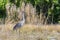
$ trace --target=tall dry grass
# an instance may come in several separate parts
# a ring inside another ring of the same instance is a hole
[[[0,38],[2,40],[54,40],[52,39],[56,40],[60,40],[60,25],[38,25],[26,24],[22,27],[17,30],[18,31],[13,31],[13,26],[16,24],[6,24],[4,25],[0,25],[0,35],[1,33]],[[20,32],[19,33],[19,31],[20,31]]]
[[[12,23],[16,21],[19,21],[17,20],[21,18],[19,17],[18,19],[18,16],[20,16],[21,11],[20,13],[20,8],[16,8],[16,5],[14,4],[7,4],[6,7],[7,16],[6,19],[6,23]]]
[[[31,23],[32,23],[36,22],[37,18],[36,20],[36,10],[35,6],[34,8],[32,4],[28,3],[27,3],[25,8],[26,16],[26,22]]]
[[[18,7],[14,4],[9,4],[9,2],[6,6],[6,9],[7,15],[5,23],[14,23],[19,21],[22,17],[22,11],[26,12],[25,13],[26,24],[27,23],[37,23],[38,19],[40,19],[36,16],[37,12],[36,14],[36,10],[35,6],[34,8],[32,4],[28,3],[25,5],[25,3],[23,1],[21,7]]]

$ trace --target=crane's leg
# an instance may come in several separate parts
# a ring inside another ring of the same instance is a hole
[[[20,28],[19,30],[19,37],[20,35]]]
[[[15,33],[17,33],[17,29],[16,28]]]
[[[19,40],[20,38],[20,30],[18,30]]]

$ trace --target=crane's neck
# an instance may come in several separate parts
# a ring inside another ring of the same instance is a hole
[[[25,21],[25,16],[23,12],[22,16],[22,20]]]

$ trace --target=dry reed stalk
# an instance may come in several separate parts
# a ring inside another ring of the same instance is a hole
[[[14,23],[20,20],[21,18],[21,9],[16,7],[16,5],[14,4],[7,4],[6,7],[7,16],[6,19],[6,23]]]
[[[10,23],[9,22],[11,23],[15,20],[12,20],[15,14],[16,10],[16,5],[12,4],[7,4],[6,7],[7,16],[6,19],[6,23]]]
[[[30,4],[28,2],[26,6],[25,6],[26,18],[26,22],[29,23],[30,23],[31,20],[29,19],[31,19],[30,15],[31,17],[30,10]]]
[[[33,6],[32,4],[30,9],[31,11],[30,10],[31,16],[31,23],[35,23],[36,17],[36,8],[34,7]]]
[[[29,23],[34,23],[36,19],[36,8],[34,8],[32,4],[28,3],[27,3],[25,7],[26,17],[26,22]]]

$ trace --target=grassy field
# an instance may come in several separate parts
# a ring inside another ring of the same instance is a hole
[[[38,25],[26,24],[22,27],[17,30],[13,31],[13,28],[15,24],[7,24],[3,25],[0,25],[0,40],[60,40],[60,25]]]

